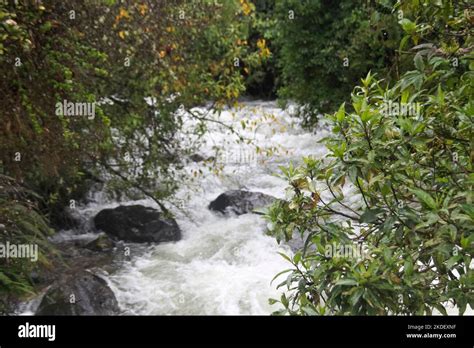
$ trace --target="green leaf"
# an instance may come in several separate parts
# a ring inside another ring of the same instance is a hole
[[[420,201],[433,210],[436,210],[438,207],[436,201],[432,198],[430,194],[420,189],[410,189],[411,192],[415,194]]]
[[[361,215],[360,220],[361,223],[372,223],[376,221],[377,219],[378,214],[379,214],[384,211],[383,210],[379,208],[375,209],[369,209],[367,210]]]
[[[285,270],[280,272],[274,276],[270,283],[274,283],[272,282],[277,279],[279,276],[288,272],[293,271],[293,269],[287,269]]]
[[[398,22],[402,26],[403,30],[409,34],[411,34],[415,32],[416,28],[416,23],[415,23],[410,20],[406,18],[404,18]]]
[[[411,35],[405,35],[401,41],[399,46],[399,50],[402,51],[405,46],[410,38],[411,38]]]
[[[462,255],[458,255],[451,257],[446,263],[447,270],[448,269],[450,269],[454,267],[458,262],[458,261],[462,259]]]
[[[316,316],[319,315],[316,311],[309,307],[303,307],[302,310],[307,314],[312,316]]]
[[[336,114],[336,119],[338,122],[342,122],[344,120],[345,114],[345,103],[342,103],[338,110]]]
[[[439,105],[444,105],[445,97],[444,91],[442,89],[441,84],[438,85],[437,96],[437,101]]]
[[[409,276],[413,274],[413,262],[410,260],[406,260],[404,266],[404,270],[406,275]]]
[[[291,263],[292,263],[292,261],[289,256],[286,255],[280,252],[277,252],[279,255],[283,257],[283,258]]]
[[[474,205],[470,204],[462,204],[461,207],[465,213],[466,212],[474,221]]]
[[[358,288],[351,296],[350,301],[353,307],[354,306],[355,306],[364,293],[364,289],[362,288]]]
[[[338,285],[347,286],[351,286],[358,285],[358,282],[354,279],[347,278],[343,278],[339,280],[335,283],[336,287]]]
[[[423,60],[423,59],[419,51],[415,56],[414,59],[415,66],[419,71],[423,71],[425,66]]]
[[[277,300],[272,298],[271,298],[268,300],[268,302],[271,306],[272,305],[280,301]]]
[[[293,262],[296,264],[298,264],[300,261],[302,256],[301,252],[297,252],[294,256],[293,258]]]
[[[437,303],[433,305],[442,315],[447,316],[448,314],[445,308],[445,307],[440,304]]]

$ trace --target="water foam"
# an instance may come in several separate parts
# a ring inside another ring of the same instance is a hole
[[[301,160],[301,156],[309,154],[324,154],[324,147],[317,143],[317,139],[328,134],[312,134],[303,130],[289,114],[271,102],[246,103],[243,108],[227,110],[219,116],[219,120],[236,127],[244,137],[253,140],[253,144],[239,143],[228,129],[217,124],[210,125],[209,131],[202,141],[201,153],[205,156],[215,156],[216,146],[224,163],[221,173],[204,173],[198,180],[198,185],[185,186],[177,193],[177,197],[183,199],[185,214],[176,210],[177,220],[183,232],[183,239],[176,243],[168,243],[149,247],[146,252],[134,258],[109,279],[124,313],[133,314],[268,314],[278,309],[275,305],[270,306],[267,299],[281,296],[270,281],[277,273],[290,266],[277,252],[291,253],[288,246],[277,244],[274,238],[265,235],[265,222],[261,216],[250,214],[228,217],[218,216],[207,209],[208,203],[225,190],[240,188],[266,193],[278,197],[284,197],[285,181],[274,176],[278,165]],[[256,145],[263,149],[277,148],[270,156],[254,154]],[[191,173],[201,165],[190,162],[185,169]],[[243,130],[241,124],[244,119],[248,125]],[[195,122],[189,118],[189,127]],[[243,152],[246,156],[239,156]]]

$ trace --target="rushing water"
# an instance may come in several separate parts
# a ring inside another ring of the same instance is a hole
[[[277,166],[300,162],[302,157],[309,155],[320,158],[326,153],[325,147],[318,141],[330,134],[323,121],[314,133],[302,129],[295,118],[272,102],[245,102],[240,107],[225,111],[218,115],[207,115],[234,127],[246,139],[250,139],[251,143],[239,142],[227,127],[211,122],[198,152],[205,158],[214,157],[216,165],[208,170],[203,163],[189,162],[182,171],[194,180],[184,183],[175,198],[183,203],[179,210],[170,206],[182,231],[182,240],[175,243],[165,243],[157,245],[127,244],[131,250],[131,259],[123,263],[118,271],[105,276],[116,295],[124,314],[162,315],[185,314],[191,315],[208,314],[234,315],[239,314],[269,314],[279,308],[275,305],[270,306],[267,299],[280,297],[276,285],[280,281],[270,282],[275,275],[290,266],[277,252],[292,253],[287,245],[277,245],[275,238],[265,235],[266,223],[261,215],[221,216],[208,210],[207,205],[220,194],[230,189],[244,189],[268,194],[284,199],[287,183],[275,175],[279,170]],[[111,201],[100,191],[92,194],[92,201],[77,210],[86,222],[101,210],[123,204],[140,204],[157,208],[155,203],[150,199],[135,201]],[[362,200],[348,187],[344,188],[345,195],[349,197],[348,204],[357,209]],[[63,231],[56,236],[59,240],[91,237],[91,233],[76,235],[74,231]],[[20,307],[19,313],[32,314],[39,303],[39,298]],[[196,142],[189,133],[183,132],[182,141]],[[188,117],[184,129],[192,129],[196,122]],[[458,312],[457,308],[447,304],[448,313],[455,316]],[[474,315],[471,308],[465,314]],[[202,174],[194,176],[200,169]]]
[[[201,168],[202,173],[191,182],[183,186],[176,196],[183,202],[181,209],[175,209],[176,218],[184,237],[178,242],[147,246],[133,246],[131,260],[123,265],[121,269],[109,277],[109,282],[117,297],[120,305],[126,314],[268,314],[279,308],[267,304],[270,297],[279,297],[275,282],[271,284],[272,277],[290,266],[277,252],[291,253],[287,245],[278,245],[275,239],[265,234],[266,223],[260,215],[252,214],[226,217],[218,215],[208,210],[207,205],[220,194],[231,189],[242,189],[266,193],[280,198],[284,197],[286,182],[274,175],[278,172],[278,165],[285,165],[292,161],[299,162],[304,155],[323,155],[325,150],[316,140],[328,134],[322,129],[316,134],[304,131],[286,111],[278,108],[274,102],[248,102],[235,109],[224,111],[219,116],[211,115],[228,125],[232,125],[244,138],[253,140],[251,144],[239,142],[229,129],[217,123],[210,123],[208,132],[203,139],[199,152],[204,157],[215,157],[220,169],[217,173],[203,168],[203,164],[190,161],[184,170],[191,176]],[[91,217],[100,210],[119,204],[100,200],[83,208],[82,213]],[[140,200],[120,203],[155,206],[152,200]],[[256,145],[260,150],[257,154]]]

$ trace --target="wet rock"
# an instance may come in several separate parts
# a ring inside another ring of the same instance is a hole
[[[90,250],[95,251],[109,251],[113,249],[115,245],[114,241],[107,235],[105,234],[98,234],[96,238],[91,241],[88,242],[84,247]]]
[[[44,268],[35,267],[30,274],[32,281],[40,287],[44,287],[52,284],[63,278],[68,274],[78,274],[87,270],[96,271],[100,269],[110,273],[114,271],[118,265],[115,261],[121,258],[122,252],[116,248],[116,244],[106,233],[95,234],[89,234],[73,236],[66,239],[59,238],[52,242],[54,246],[54,255],[50,258],[51,266]]]
[[[206,160],[202,155],[195,153],[197,154],[191,154],[193,155],[189,156],[189,159],[194,162],[202,162]]]
[[[158,243],[163,242],[177,241],[181,239],[181,232],[175,220],[164,216],[164,214],[152,208],[139,205],[132,205],[130,206],[122,206],[112,209],[105,209],[99,212],[94,218],[94,223],[97,229],[101,230],[114,237],[120,240],[139,243],[148,242]]]
[[[220,194],[215,200],[210,203],[208,207],[210,210],[219,212],[225,214],[230,212],[239,215],[251,212],[255,209],[259,208],[263,208],[275,202],[277,198],[258,192],[254,192],[239,190],[233,190]]]
[[[193,162],[199,163],[200,162],[211,162],[215,160],[215,157],[212,156],[207,158],[201,155],[196,153],[189,156],[189,159]]]
[[[66,276],[61,279],[50,287],[44,296],[36,312],[36,315],[111,315],[119,313],[118,303],[113,292],[107,284],[106,281],[98,276],[86,271],[83,271],[76,274]]]
[[[63,209],[58,209],[53,219],[53,225],[56,229],[61,230],[76,229],[80,227],[82,222],[80,218],[74,215],[74,213],[71,209],[67,208]]]

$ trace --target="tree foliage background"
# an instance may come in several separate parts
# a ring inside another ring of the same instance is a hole
[[[185,154],[193,149],[184,149],[176,136],[182,125],[182,113],[175,112],[211,102],[215,111],[234,101],[244,89],[241,67],[252,67],[260,61],[259,52],[245,44],[253,14],[254,5],[247,1],[126,1],[105,0],[101,1],[1,1],[0,7],[0,92],[2,96],[0,134],[2,189],[0,222],[6,232],[1,235],[1,241],[19,242],[29,238],[32,242],[45,241],[48,234],[42,225],[52,222],[55,227],[64,224],[65,212],[71,199],[80,199],[90,186],[89,178],[106,177],[110,187],[121,193],[136,190],[151,197],[165,210],[161,202],[175,190],[179,181],[173,169],[179,166]],[[31,266],[13,267],[2,260],[0,264],[0,282],[5,293],[21,293],[32,288],[28,277]],[[56,115],[56,104],[64,102],[95,103],[95,118]],[[33,224],[27,232],[20,224],[34,211],[38,212],[40,222]],[[194,133],[201,134],[206,129],[203,115],[194,115],[200,122]],[[17,194],[27,190],[35,195]]]

